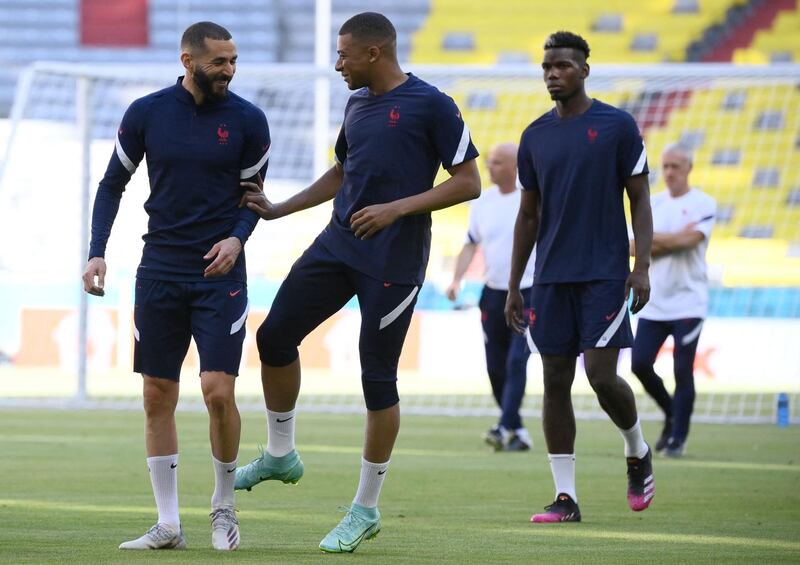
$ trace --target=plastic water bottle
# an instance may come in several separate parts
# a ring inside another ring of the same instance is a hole
[[[789,398],[787,393],[783,392],[778,394],[777,399],[777,425],[780,427],[785,427],[789,426]]]

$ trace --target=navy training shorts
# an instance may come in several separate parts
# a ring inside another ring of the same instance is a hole
[[[261,362],[274,367],[286,366],[297,359],[299,345],[308,334],[342,308],[353,296],[357,296],[362,318],[360,331],[359,348],[363,385],[368,409],[373,410],[385,408],[397,402],[396,382],[399,359],[411,320],[420,287],[375,279],[345,264],[316,240],[296,262],[279,289],[268,314],[258,331],[257,340]]]
[[[580,283],[558,283],[534,285],[531,292],[531,312],[529,316],[529,345],[532,351],[545,355],[573,357],[588,349],[603,348],[624,348],[631,347],[633,339],[627,307],[624,280],[600,280]]]
[[[177,282],[136,278],[134,317],[134,371],[144,375],[178,381],[183,362],[193,336],[197,346],[201,372],[220,371],[234,376],[238,374],[245,334],[245,323],[249,307],[246,283],[234,281]]]

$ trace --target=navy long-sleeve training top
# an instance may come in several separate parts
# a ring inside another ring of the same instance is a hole
[[[127,110],[118,131],[115,149],[96,195],[92,219],[92,234],[89,257],[104,257],[106,246],[123,191],[144,156],[147,162],[151,194],[143,206],[149,217],[142,258],[137,273],[138,278],[192,282],[203,279],[203,272],[211,261],[202,259],[215,243],[234,235],[244,244],[259,220],[257,213],[238,206],[242,192],[239,180],[252,178],[259,173],[265,178],[270,150],[270,136],[266,117],[259,108],[231,92],[221,101],[196,105],[193,96],[181,84],[183,77],[179,77],[176,84],[134,101]],[[246,281],[245,258],[243,251],[229,274],[214,279]]]

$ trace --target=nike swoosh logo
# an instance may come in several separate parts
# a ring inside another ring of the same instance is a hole
[[[236,469],[237,468],[234,468],[226,470],[227,473],[231,473],[235,471]]]
[[[174,463],[170,465],[170,468],[174,469],[175,467],[176,469],[177,465],[178,464]]]
[[[241,293],[242,288],[237,290],[232,292],[229,292],[229,296],[232,297],[234,297]]]
[[[369,528],[363,532],[359,537],[349,544],[344,543],[339,539],[338,542],[340,549],[344,551],[348,551],[360,544],[366,535],[372,528]]]
[[[608,321],[612,320],[615,317],[616,313],[615,311],[614,313],[613,313],[609,315],[605,316],[605,320]]]
[[[284,419],[276,418],[276,422],[281,423],[287,422],[288,421],[294,418],[292,417],[291,417]]]
[[[378,471],[377,473],[378,475],[382,475],[386,473],[387,470],[382,470],[384,471]]]

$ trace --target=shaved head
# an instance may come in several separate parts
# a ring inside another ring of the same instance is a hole
[[[492,148],[492,152],[496,152],[498,156],[502,156],[506,158],[510,158],[515,160],[517,155],[518,147],[516,143],[506,142],[508,143],[502,143],[497,145]]]
[[[487,165],[492,183],[496,184],[502,193],[514,192],[517,172],[516,165],[516,161],[518,146],[514,143],[507,142],[496,145],[490,150],[487,161]]]

